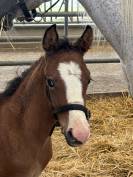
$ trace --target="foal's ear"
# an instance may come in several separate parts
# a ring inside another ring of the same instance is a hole
[[[82,35],[75,44],[75,48],[76,47],[82,51],[83,53],[87,51],[90,47],[92,43],[93,39],[93,32],[92,27],[88,25]]]
[[[53,25],[47,29],[44,35],[42,43],[44,50],[48,51],[53,50],[56,45],[58,41],[58,37],[59,39],[58,34],[56,29],[56,25],[55,24]]]

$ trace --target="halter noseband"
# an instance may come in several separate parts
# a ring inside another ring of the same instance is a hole
[[[56,119],[57,119],[58,114],[69,111],[75,110],[79,110],[85,113],[86,118],[88,121],[91,116],[91,114],[89,110],[84,106],[81,104],[71,103],[55,108],[54,108],[52,104],[52,100],[49,88],[47,84],[46,85],[46,92],[51,104],[53,108],[53,114]]]
[[[79,110],[84,112],[87,120],[89,120],[89,119],[91,115],[89,110],[84,106],[80,104],[66,104],[66,105],[59,107],[55,109],[54,108],[53,114],[56,116],[61,113],[74,110]]]
[[[17,0],[17,5],[19,6],[23,13],[25,17],[25,20],[28,22],[32,21],[36,16],[37,14],[36,10],[34,9],[30,12],[27,7],[26,2],[25,4],[25,0]]]
[[[88,121],[91,116],[91,112],[84,106],[80,104],[69,104],[71,103],[55,108],[53,107],[52,103],[52,99],[48,85],[46,83],[46,93],[52,106],[53,110],[53,114],[57,122],[54,124],[50,132],[50,136],[51,136],[53,132],[55,127],[60,125],[57,118],[58,116],[58,114],[69,111],[75,110],[79,110],[85,113],[86,118]],[[46,77],[45,79],[47,79]]]

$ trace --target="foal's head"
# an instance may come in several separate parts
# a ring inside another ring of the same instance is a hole
[[[93,35],[92,28],[88,26],[82,35],[75,44],[71,44],[66,40],[60,40],[57,33],[55,24],[46,30],[43,40],[43,47],[46,53],[46,58],[47,64],[44,70],[44,74],[46,79],[46,83],[47,95],[51,105],[56,114],[58,121],[62,127],[62,131],[64,134],[69,145],[73,146],[77,146],[86,142],[86,141],[90,135],[89,125],[87,119],[86,110],[84,106],[86,98],[86,91],[91,78],[90,77],[90,73],[87,68],[84,62],[83,57],[84,53],[88,50],[92,42]]]

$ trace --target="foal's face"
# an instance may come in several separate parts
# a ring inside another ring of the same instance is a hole
[[[67,44],[63,44],[58,48],[57,44],[58,42],[58,35],[56,31],[56,27],[53,26],[47,30],[44,37],[43,42],[43,46],[46,51],[47,65],[45,72],[47,85],[49,90],[50,98],[53,108],[57,108],[69,104],[76,104],[85,105],[87,87],[90,81],[90,73],[87,68],[83,60],[83,55],[85,51],[89,48],[92,41],[92,30],[90,27],[86,28],[86,29],[81,38],[75,43],[73,47]],[[74,146],[85,143],[90,135],[89,125],[84,112],[80,110],[72,110],[58,114],[58,120],[62,128],[62,132],[63,132],[69,145]],[[54,51],[54,47],[57,49]]]

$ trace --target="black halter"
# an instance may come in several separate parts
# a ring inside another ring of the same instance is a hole
[[[84,106],[81,104],[75,104],[71,103],[73,104],[70,103],[56,108],[53,107],[52,103],[52,99],[48,85],[46,83],[46,92],[48,97],[53,109],[53,114],[57,122],[56,123],[53,127],[50,133],[50,137],[51,136],[53,132],[55,127],[58,126],[59,126],[58,118],[58,114],[60,114],[64,112],[75,110],[79,110],[85,113],[86,119],[89,120],[91,116],[91,114],[90,110],[89,110]]]
[[[25,17],[25,20],[28,22],[32,21],[36,16],[37,14],[36,9],[33,9],[31,12],[29,11],[25,2],[25,0],[17,0],[17,5],[19,6],[23,13]]]
[[[87,120],[89,120],[91,116],[91,112],[84,106],[80,104],[66,104],[66,105],[59,107],[55,109],[54,108],[53,114],[57,122],[55,123],[50,132],[50,136],[51,136],[55,128],[56,127],[60,126],[59,122],[58,121],[58,114],[69,111],[75,110],[79,110],[84,112]]]
[[[80,104],[66,104],[66,105],[59,107],[55,109],[54,108],[53,114],[56,116],[58,116],[58,114],[69,111],[75,110],[79,110],[84,112],[87,120],[89,120],[89,119],[91,115],[89,110],[84,106]]]

